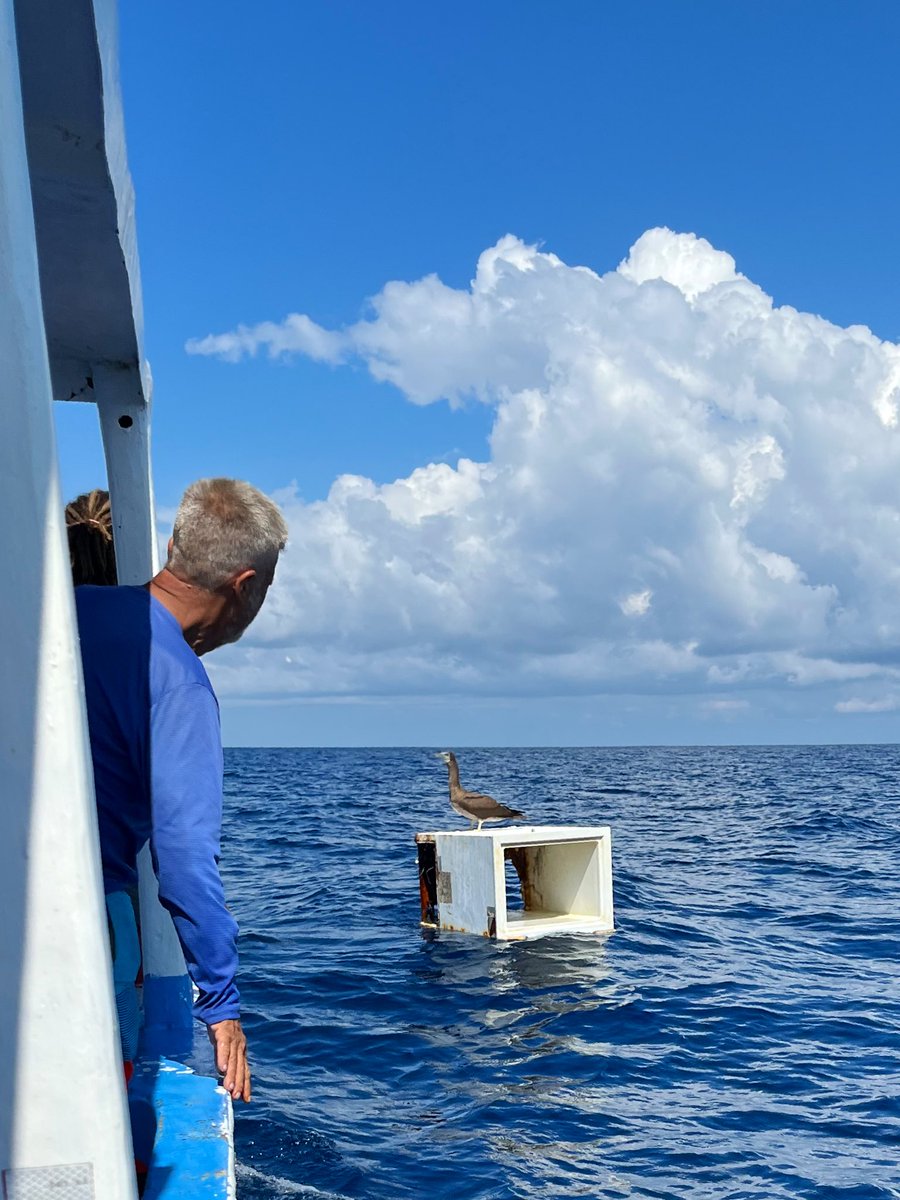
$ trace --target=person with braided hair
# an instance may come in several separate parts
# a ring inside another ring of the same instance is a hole
[[[118,581],[113,537],[110,498],[107,491],[99,488],[80,495],[66,506],[65,515],[70,561],[74,586],[91,585],[116,586]]]

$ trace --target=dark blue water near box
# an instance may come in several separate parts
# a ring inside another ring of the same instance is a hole
[[[465,826],[446,804],[444,767],[424,750],[231,750],[226,755],[226,813],[222,864],[231,904],[241,924],[242,990],[255,1073],[255,1100],[236,1114],[239,1200],[292,1196],[381,1200],[511,1200],[515,1198],[631,1198],[877,1200],[900,1195],[900,747],[527,750],[458,750],[464,782],[524,811],[533,822],[612,825],[617,933],[607,938],[563,936],[510,944],[421,930],[414,832]]]

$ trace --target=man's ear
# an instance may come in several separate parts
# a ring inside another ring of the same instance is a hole
[[[174,538],[170,536],[168,540],[167,547],[167,556],[170,560],[174,545]]]
[[[231,581],[231,586],[237,595],[241,597],[244,586],[248,580],[255,577],[256,573],[255,569],[247,569],[237,574]]]

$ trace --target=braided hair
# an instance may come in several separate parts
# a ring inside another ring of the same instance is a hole
[[[109,493],[99,488],[79,496],[66,506],[65,513],[70,560],[74,587],[85,584],[100,585],[117,585],[117,576]]]

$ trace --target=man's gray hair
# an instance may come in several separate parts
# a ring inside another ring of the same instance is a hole
[[[257,583],[268,582],[287,539],[288,529],[280,510],[270,499],[246,482],[225,478],[198,480],[186,489],[177,513],[172,534],[173,544],[166,567],[177,576],[209,591],[215,591],[240,571],[250,569],[257,571]]]

